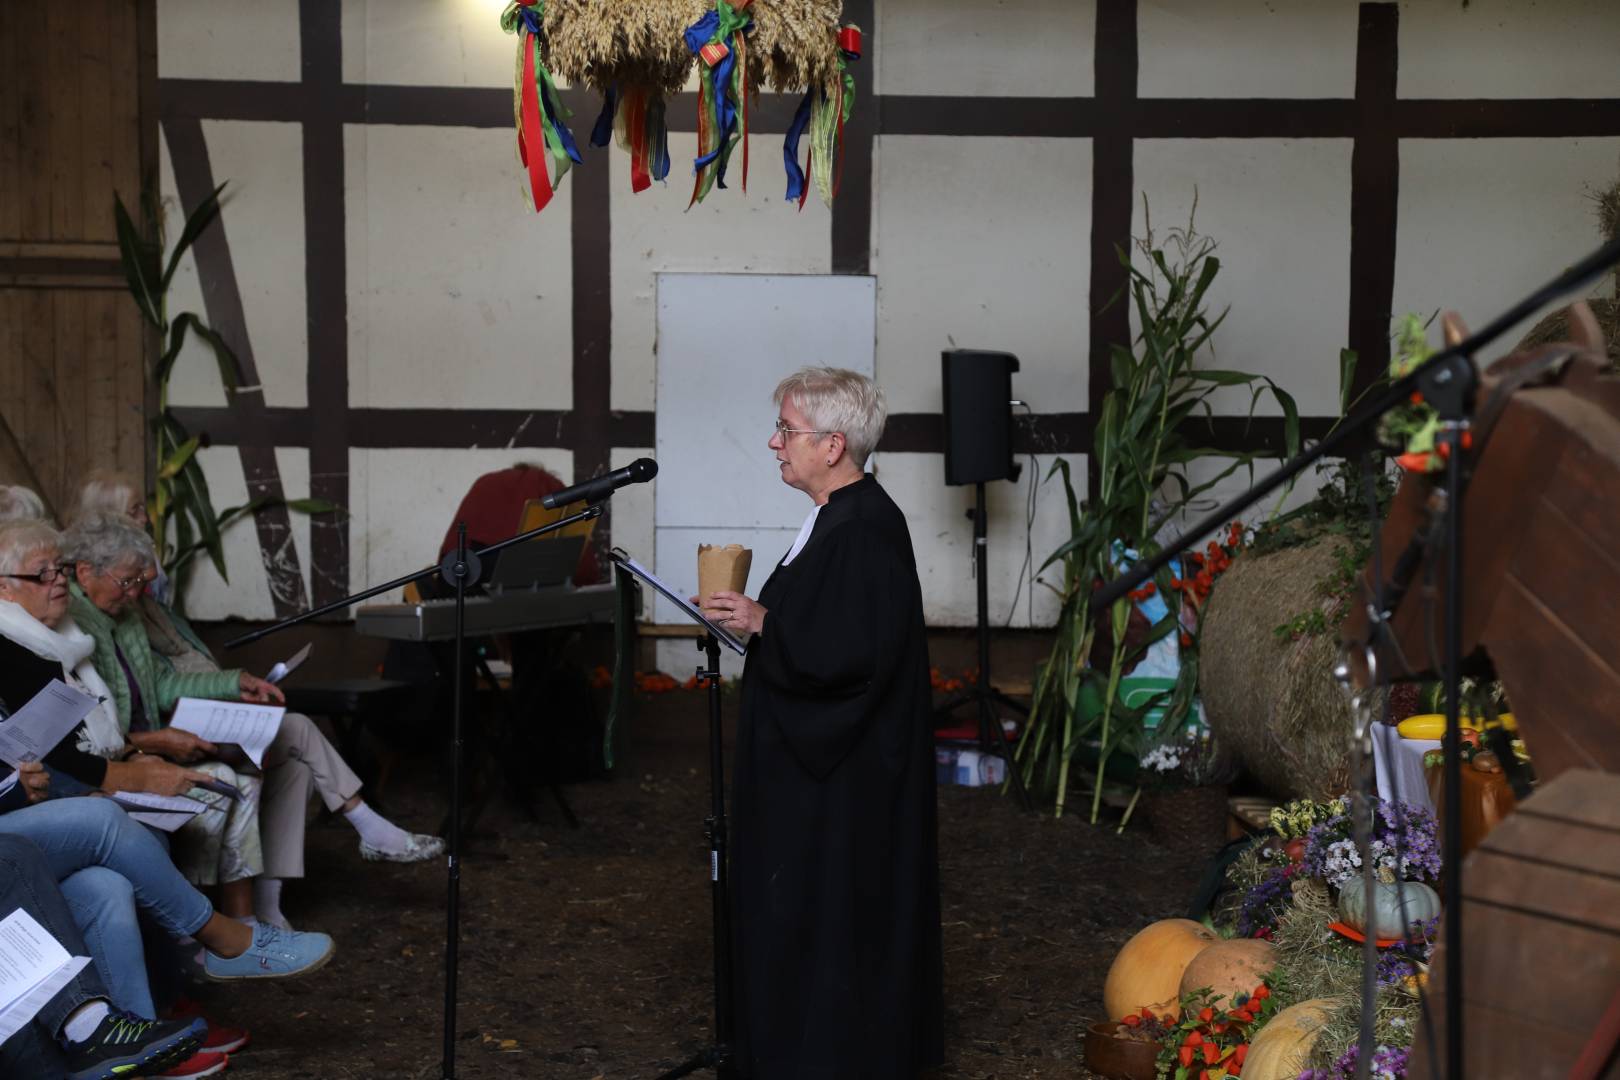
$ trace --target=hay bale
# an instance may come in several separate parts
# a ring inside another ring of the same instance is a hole
[[[1620,370],[1620,302],[1608,299],[1594,298],[1587,301],[1604,335],[1611,367]],[[1517,345],[1514,352],[1545,344],[1570,341],[1567,307],[1553,312],[1535,325]]]
[[[685,44],[683,32],[713,6],[712,0],[548,0],[544,13],[546,60],[554,74],[603,92],[614,85],[654,87],[667,98],[684,88],[695,59]]]
[[[1346,791],[1349,782],[1351,718],[1346,698],[1331,672],[1339,651],[1334,631],[1283,641],[1274,631],[1314,608],[1323,608],[1331,628],[1337,625],[1339,615],[1318,588],[1331,574],[1346,541],[1332,535],[1270,554],[1246,554],[1234,561],[1210,594],[1200,641],[1200,694],[1207,718],[1218,739],[1235,754],[1248,774],[1279,798],[1328,798]]]
[[[748,37],[749,81],[755,89],[767,85],[779,92],[801,92],[813,86],[828,87],[837,74],[838,51],[837,40],[842,3],[825,0],[757,0],[750,8],[753,14],[754,30]]]

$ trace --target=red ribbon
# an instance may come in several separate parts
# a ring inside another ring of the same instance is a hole
[[[524,51],[519,149],[520,158],[527,167],[530,175],[532,193],[536,212],[543,210],[552,197],[553,191],[545,163],[548,151],[542,129],[540,106],[536,84],[535,55],[539,44],[529,34],[522,43]]]
[[[632,191],[638,193],[650,187],[651,181],[647,161],[646,106],[647,91],[643,88],[635,88],[627,92],[623,107],[627,110],[625,114],[626,131],[631,143],[631,171]]]
[[[860,59],[862,46],[862,33],[856,26],[848,25],[840,29],[837,36],[837,43],[840,50],[854,59]]]
[[[802,211],[811,186],[813,159],[813,146],[806,152],[806,164],[804,178],[804,183],[798,203],[798,209]]]

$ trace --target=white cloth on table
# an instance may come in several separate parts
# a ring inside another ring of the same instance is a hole
[[[1372,730],[1378,796],[1385,801],[1397,799],[1425,808],[1432,813],[1436,810],[1429,793],[1423,762],[1425,752],[1442,747],[1440,740],[1415,740],[1401,737],[1395,726],[1374,722]]]

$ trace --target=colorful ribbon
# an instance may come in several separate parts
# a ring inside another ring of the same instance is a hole
[[[837,36],[840,52],[836,76],[829,87],[811,87],[801,101],[785,138],[783,152],[787,181],[787,201],[796,201],[802,211],[813,178],[825,204],[830,205],[841,185],[844,147],[844,127],[852,112],[855,95],[853,76],[846,70],[846,61],[860,59],[862,45],[861,33],[855,26],[844,26]],[[798,166],[799,139],[809,130],[810,142],[803,171]],[[812,165],[819,152],[824,162],[823,170],[817,175]]]
[[[631,184],[633,192],[645,190],[653,180],[664,181],[670,169],[665,103],[663,97],[651,88],[634,86],[623,91],[615,84],[604,94],[603,107],[594,125],[590,142],[593,147],[605,147],[613,138],[631,155]]]
[[[554,82],[541,57],[543,0],[512,0],[501,15],[501,29],[517,35],[518,47],[514,79],[514,120],[517,131],[518,157],[529,173],[531,196],[536,212],[542,211],[572,164],[580,162],[581,158],[565,120],[570,114],[562,107]],[[548,155],[552,160],[556,180],[548,176],[546,161]]]
[[[715,184],[725,189],[725,176],[732,151],[740,136],[743,146],[743,188],[746,192],[748,167],[748,122],[746,36],[752,29],[752,16],[745,10],[753,0],[716,0],[716,6],[685,31],[684,38],[690,51],[699,58],[698,155],[694,162],[694,190],[689,206],[701,201]]]

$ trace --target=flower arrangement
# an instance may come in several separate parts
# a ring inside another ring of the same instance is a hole
[[[1222,1080],[1240,1076],[1252,1034],[1277,1012],[1277,1002],[1269,986],[1262,982],[1252,993],[1235,995],[1230,1009],[1218,1010],[1213,1006],[1214,996],[1208,988],[1193,991],[1182,996],[1180,1019],[1163,1042],[1159,1060],[1159,1075],[1174,1080]]]
[[[1272,939],[1278,922],[1292,899],[1292,883],[1300,874],[1300,864],[1292,861],[1271,868],[1260,880],[1245,891],[1236,915],[1235,932],[1238,937]]]
[[[1297,799],[1272,810],[1269,821],[1272,831],[1285,840],[1307,838],[1312,828],[1321,822],[1348,814],[1348,804],[1344,796],[1323,802],[1307,799]]]
[[[1441,868],[1436,821],[1432,813],[1412,803],[1375,800],[1373,830],[1369,846],[1374,868],[1395,878],[1431,882],[1438,880]],[[1303,864],[1305,873],[1323,879],[1331,888],[1338,889],[1362,871],[1362,855],[1354,839],[1349,814],[1340,814],[1321,822],[1309,830]]]
[[[1407,1075],[1409,1052],[1407,1048],[1379,1046],[1374,1053],[1368,1075],[1371,1080],[1404,1080]],[[1356,1067],[1359,1059],[1359,1046],[1353,1045],[1326,1069],[1307,1069],[1299,1075],[1298,1080],[1355,1080],[1357,1073]]]
[[[1143,785],[1162,788],[1195,787],[1228,782],[1235,770],[1231,757],[1219,744],[1210,728],[1201,717],[1185,726],[1179,736],[1168,738],[1154,746],[1140,757]]]

